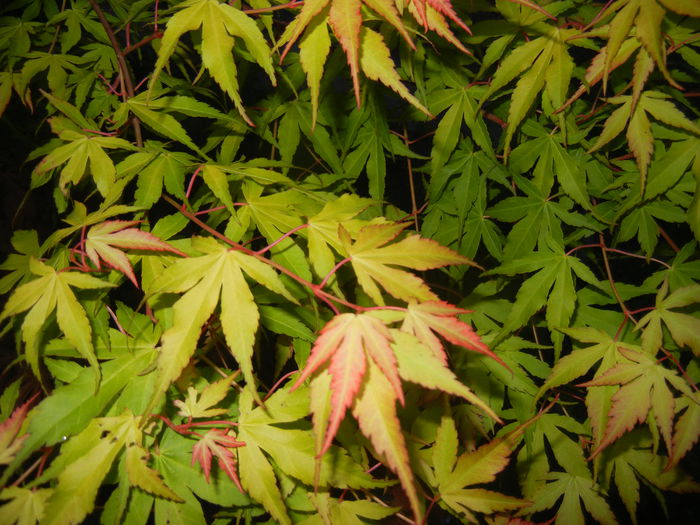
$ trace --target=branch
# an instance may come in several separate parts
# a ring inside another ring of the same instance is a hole
[[[133,81],[123,52],[110,25],[103,12],[95,0],[88,0],[93,10],[96,14],[106,33],[115,52],[123,84],[122,97],[124,100],[134,97],[135,93],[133,85]],[[136,116],[132,116],[131,120],[134,130],[137,147],[143,147],[143,142],[140,121]]]

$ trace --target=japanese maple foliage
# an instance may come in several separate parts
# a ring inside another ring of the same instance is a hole
[[[697,459],[700,430],[700,260],[700,108],[700,9],[686,0],[553,1],[547,0],[189,0],[128,2],[120,0],[15,0],[0,4],[0,128],[3,139],[3,185],[11,179],[12,231],[0,278],[0,324],[5,358],[0,391],[0,524],[276,523],[310,525],[452,521],[486,524],[692,522],[699,483],[687,472]],[[673,494],[673,504],[643,500]]]

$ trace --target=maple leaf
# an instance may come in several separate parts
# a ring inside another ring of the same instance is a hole
[[[95,386],[99,384],[99,367],[92,343],[92,330],[85,311],[73,292],[71,286],[86,289],[92,289],[116,286],[81,272],[59,271],[31,257],[30,270],[39,278],[17,287],[8,300],[0,316],[0,321],[28,310],[21,328],[22,338],[25,344],[26,359],[36,376],[40,379],[39,362],[39,345],[44,323],[55,309],[59,327],[67,339],[90,364],[95,372]]]
[[[52,525],[62,525],[68,523],[80,523],[93,510],[99,487],[126,443],[141,443],[142,433],[139,427],[141,423],[140,417],[136,417],[127,410],[122,416],[96,418],[81,432],[73,437],[61,447],[59,455],[44,473],[47,478],[57,478],[57,483],[46,505],[45,518],[42,522]]]
[[[178,414],[185,417],[192,418],[205,418],[214,417],[228,412],[228,409],[217,409],[211,408],[223,400],[229,392],[231,382],[235,377],[235,373],[227,377],[219,380],[206,386],[200,394],[195,388],[191,387],[187,388],[187,397],[185,401],[179,400],[172,401],[180,410]]]
[[[137,487],[151,494],[172,500],[178,502],[184,502],[181,498],[168,487],[164,483],[158,471],[148,467],[147,462],[148,453],[143,447],[135,443],[130,443],[127,449],[125,465],[129,482],[132,486]]]
[[[653,451],[652,439],[647,433],[640,430],[636,430],[627,434],[607,449],[602,455],[604,459],[601,463],[600,477],[607,480],[609,487],[614,482],[634,525],[638,524],[637,515],[638,505],[640,501],[640,480],[649,485],[664,491],[668,490],[679,493],[697,492],[700,487],[681,470],[673,465],[668,464],[664,467],[664,456]],[[646,521],[642,515],[642,524]]]
[[[58,186],[65,194],[68,184],[78,184],[88,169],[89,160],[89,170],[100,193],[105,197],[115,183],[116,177],[116,169],[112,160],[104,149],[134,150],[134,146],[124,139],[106,136],[98,136],[77,129],[73,126],[64,126],[66,120],[60,117],[53,117],[50,121],[52,129],[66,143],[55,148],[39,162],[32,172],[33,184],[38,186],[48,181],[42,179],[54,169],[65,164],[60,173]]]
[[[159,293],[184,293],[173,305],[174,316],[172,326],[164,333],[157,367],[159,375],[151,405],[155,404],[168,387],[180,374],[187,364],[196,347],[202,327],[213,313],[221,297],[221,309],[220,318],[225,339],[233,356],[238,362],[249,388],[254,390],[255,380],[252,368],[253,347],[259,319],[259,312],[243,272],[270,290],[283,296],[294,304],[297,300],[290,295],[273,269],[264,262],[250,255],[229,249],[210,238],[195,238],[193,246],[206,255],[177,260],[160,274],[152,289]]]
[[[416,98],[412,96],[401,82],[382,36],[363,25],[366,16],[363,12],[363,7],[367,7],[389,23],[399,32],[411,47],[415,48],[396,7],[404,8],[395,0],[310,0],[305,2],[296,18],[290,23],[278,42],[277,47],[284,46],[282,60],[297,40],[302,37],[299,47],[302,67],[307,75],[312,101],[312,124],[316,122],[320,82],[324,65],[330,49],[328,26],[332,29],[347,58],[357,104],[360,108],[359,71],[363,71],[368,78],[382,82],[420,110],[429,115],[428,111]],[[413,16],[427,28],[433,30],[464,52],[468,52],[450,30],[444,17],[443,13],[469,32],[467,25],[456,15],[449,0],[430,0],[419,5],[412,1],[408,7]]]
[[[526,501],[481,488],[464,488],[468,486],[489,483],[495,480],[497,474],[507,466],[512,449],[508,440],[495,439],[472,452],[466,452],[457,458],[457,433],[453,417],[443,417],[437,432],[433,453],[433,463],[440,496],[443,502],[457,512],[464,514],[467,519],[474,522],[478,521],[471,511],[487,514],[527,506]]]
[[[427,270],[454,264],[464,264],[477,265],[467,258],[431,240],[425,239],[417,235],[411,235],[397,242],[386,245],[395,238],[409,225],[405,224],[386,223],[365,226],[357,234],[354,244],[348,232],[340,224],[339,234],[344,250],[350,260],[360,285],[375,303],[382,305],[384,302],[376,283],[380,284],[391,295],[401,300],[438,301],[437,297],[420,278],[408,272],[393,268],[389,265],[402,266],[419,270]]]
[[[26,417],[29,407],[33,400],[33,398],[15,409],[11,415],[4,421],[0,425],[0,464],[10,464],[19,450],[20,450],[24,442],[29,436],[28,434],[18,435]]]
[[[229,96],[241,115],[250,125],[254,126],[243,107],[239,91],[236,66],[232,54],[234,35],[242,39],[253,58],[266,72],[273,86],[276,85],[270,50],[261,31],[257,26],[255,21],[240,10],[217,0],[190,0],[179,4],[180,10],[170,18],[162,38],[157,61],[149,85],[149,92],[151,92],[161,72],[176,49],[179,39],[184,33],[202,28],[202,37],[201,54],[203,64],[212,77]]]
[[[493,358],[505,366],[502,360],[485,345],[471,326],[457,318],[458,314],[470,313],[470,311],[458,308],[448,303],[440,301],[431,301],[422,303],[409,302],[401,330],[415,336],[433,352],[443,363],[447,365],[447,357],[442,344],[435,334],[436,332],[450,342],[470,350],[476,351]]]
[[[389,329],[372,314],[338,314],[322,329],[307,361],[306,366],[291,388],[295,389],[329,360],[330,365],[311,381],[313,420],[318,439],[318,456],[323,455],[328,449],[348,408],[352,407],[353,414],[363,432],[370,440],[380,456],[397,475],[408,497],[417,520],[421,514],[417,493],[405,443],[396,412],[395,401],[404,402],[401,379],[462,397],[479,407],[492,418],[499,420],[497,415],[466,386],[462,384],[438,357],[416,337],[404,332]],[[328,399],[327,390],[330,390],[330,402],[324,402]]]
[[[201,465],[208,483],[210,475],[212,456],[216,456],[220,467],[236,485],[241,492],[244,492],[236,472],[236,461],[233,453],[231,449],[243,446],[247,443],[241,441],[237,441],[231,430],[211,429],[199,439],[199,441],[193,446],[192,459],[192,464],[197,462]]]
[[[605,448],[633,428],[637,424],[646,420],[650,410],[653,410],[654,419],[669,451],[673,450],[672,432],[675,404],[675,398],[667,383],[672,385],[693,400],[694,394],[688,385],[672,371],[663,367],[650,355],[622,348],[619,350],[630,362],[617,364],[595,379],[581,384],[585,387],[611,385],[621,385],[620,389],[611,397],[611,404],[604,436],[591,455],[592,458],[596,456]]]
[[[663,321],[677,344],[681,346],[689,346],[696,356],[700,356],[700,340],[697,336],[700,332],[700,319],[691,315],[673,311],[669,309],[683,307],[700,302],[700,285],[693,285],[681,288],[666,297],[668,290],[668,280],[664,282],[657,295],[655,308],[641,319],[636,327],[637,331],[643,328],[642,341],[642,346],[647,352],[655,353],[662,345],[663,332],[661,322]]]
[[[353,218],[370,205],[372,201],[352,194],[344,194],[339,197],[325,204],[322,210],[307,220],[308,227],[304,230],[308,236],[309,257],[316,273],[321,277],[325,277],[332,269],[335,264],[334,250],[339,253],[343,250],[338,233],[338,225],[342,223],[346,229],[355,234],[364,222]]]
[[[33,525],[41,522],[44,515],[44,510],[47,501],[52,493],[52,489],[40,489],[11,486],[3,488],[0,492],[0,500],[10,500],[0,507],[0,522],[6,525]]]
[[[352,404],[360,388],[366,369],[368,359],[374,360],[391,385],[395,395],[403,404],[403,393],[397,368],[395,355],[391,347],[391,336],[387,327],[379,320],[369,314],[339,314],[325,325],[316,341],[303,371],[294,383],[292,389],[297,388],[323,364],[330,360],[329,372],[331,376],[331,407],[328,423],[319,455],[323,454],[328,450],[348,407]]]
[[[507,123],[504,155],[508,157],[512,138],[517,128],[526,115],[537,95],[544,90],[554,106],[559,107],[564,103],[575,63],[568,53],[568,38],[576,34],[576,30],[543,26],[543,35],[516,48],[501,62],[479,107],[490,97],[499,90],[521,75],[512,94]]]
[[[634,98],[630,95],[618,96],[609,98],[608,102],[622,105],[613,111],[606,121],[596,143],[589,149],[589,153],[596,151],[608,143],[618,135],[626,128],[626,137],[640,171],[640,177],[641,193],[644,193],[647,171],[654,148],[653,142],[654,138],[650,129],[651,124],[647,113],[664,124],[684,130],[692,134],[700,135],[700,127],[687,118],[674,104],[667,100],[670,96],[656,91],[648,90],[640,94],[636,103],[633,107]]]
[[[555,525],[582,525],[586,523],[581,503],[595,520],[603,525],[618,525],[614,514],[601,494],[601,490],[589,476],[580,476],[565,472],[547,474],[546,478],[550,483],[544,484],[533,498],[534,504],[524,510],[529,513],[533,513],[553,507],[559,499],[564,497],[558,509]]]
[[[611,66],[623,43],[629,35],[633,25],[636,27],[635,34],[661,71],[668,82],[678,89],[682,89],[671,76],[666,67],[666,57],[667,51],[663,43],[662,27],[665,11],[663,4],[668,3],[668,8],[681,12],[688,9],[679,8],[677,2],[662,0],[661,4],[655,0],[622,0],[612,4],[608,9],[613,12],[617,12],[608,27],[608,51],[605,58],[604,87],[607,82],[608,71],[612,70]]]
[[[130,221],[114,220],[104,222],[91,227],[86,236],[85,243],[85,250],[88,256],[99,270],[102,261],[107,265],[123,273],[138,288],[139,286],[128,258],[124,252],[118,248],[137,250],[160,251],[168,251],[183,256],[187,255],[166,243],[150,233],[138,229],[129,227],[141,221]]]

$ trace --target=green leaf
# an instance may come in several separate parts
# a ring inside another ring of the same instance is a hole
[[[0,520],[7,525],[33,525],[38,523],[44,518],[46,503],[52,493],[52,489],[30,489],[22,487],[4,487],[0,493],[0,500],[9,500],[0,507]]]
[[[201,54],[204,67],[208,70],[212,77],[229,96],[243,118],[252,126],[253,124],[246,113],[240,96],[237,75],[237,69],[232,57],[232,49],[234,45],[234,36],[240,37],[245,43],[252,56],[268,75],[273,85],[276,83],[273,70],[270,51],[262,34],[253,20],[241,11],[217,0],[196,0],[184,3],[184,8],[171,17],[164,32],[158,58],[149,86],[149,93],[152,91],[161,71],[175,51],[178,41],[184,33],[202,28],[202,39]],[[175,139],[197,151],[196,147],[192,147],[187,141]]]

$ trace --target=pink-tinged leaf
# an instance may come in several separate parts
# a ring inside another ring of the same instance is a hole
[[[700,437],[700,403],[694,399],[684,398],[687,407],[685,411],[677,421],[673,438],[673,443],[672,452],[669,456],[668,463],[665,470],[673,468],[693,447],[697,442]]]
[[[85,242],[85,249],[88,256],[97,267],[101,268],[101,261],[113,268],[125,274],[138,289],[138,284],[131,265],[125,253],[118,248],[125,249],[154,251],[161,252],[166,251],[184,256],[184,253],[150,233],[131,227],[140,221],[128,221],[114,220],[101,223],[91,227],[87,234]]]
[[[392,337],[389,329],[378,319],[369,315],[357,316],[357,321],[361,326],[363,346],[371,359],[376,363],[391,385],[399,402],[404,405],[404,398],[397,366],[396,357],[391,345],[392,341]]]
[[[198,462],[203,469],[207,482],[209,482],[212,458],[216,457],[220,467],[236,485],[240,492],[244,492],[238,477],[236,469],[236,460],[232,450],[234,448],[245,446],[244,442],[237,441],[231,431],[227,431],[219,429],[212,429],[205,433],[193,447],[192,458],[192,464]]]
[[[292,387],[293,391],[323,364],[330,359],[328,371],[330,375],[331,406],[328,416],[314,412],[314,424],[317,434],[324,436],[319,454],[326,453],[348,408],[356,397],[365,374],[366,364],[370,360],[376,364],[394,390],[394,398],[403,402],[403,395],[395,358],[391,346],[391,336],[389,331],[381,321],[367,314],[340,314],[331,320],[322,330],[313,348],[304,370]]]
[[[458,17],[453,8],[451,4],[450,0],[427,0],[427,4],[437,11],[450,19],[462,28],[471,35],[472,33],[468,26]],[[420,3],[420,0],[419,1],[416,3]]]
[[[362,339],[361,332],[349,329],[341,343],[334,352],[329,369],[331,376],[331,410],[325,439],[322,445],[320,453],[324,453],[328,450],[348,407],[352,404],[359,390],[362,379],[365,373],[366,365],[366,357],[362,347]]]
[[[420,303],[409,303],[406,316],[401,330],[414,335],[433,351],[437,357],[447,364],[447,358],[442,345],[432,332],[435,332],[443,337],[449,342],[486,355],[496,360],[505,366],[502,360],[487,347],[481,340],[478,334],[466,323],[458,319],[457,315],[470,312],[441,301]]]
[[[21,449],[23,442],[29,437],[28,433],[18,437],[19,432],[25,419],[30,406],[34,397],[14,410],[10,417],[0,424],[0,464],[7,464],[11,463],[17,453]]]
[[[362,0],[335,0],[331,5],[329,12],[329,22],[346,55],[350,69],[357,106],[360,107],[359,68],[360,30],[362,23],[361,8],[362,4]]]
[[[356,419],[363,434],[368,437],[380,457],[392,471],[396,473],[410,503],[416,524],[422,521],[422,512],[404,438],[396,411],[395,403],[396,399],[393,387],[373,362],[369,361],[366,374],[359,395],[355,401],[353,408],[353,414]]]
[[[423,0],[411,1],[408,5],[409,10],[416,20],[427,29],[434,31],[461,51],[469,55],[473,55],[459,40],[450,29],[447,21],[444,16],[428,5],[422,4]]]
[[[296,389],[324,363],[331,357],[338,346],[345,336],[345,332],[354,318],[353,314],[340,314],[327,323],[321,330],[320,334],[315,343],[304,369],[293,385],[292,390]]]
[[[285,47],[281,55],[280,62],[282,62],[291,48],[307,27],[315,16],[319,14],[324,7],[329,3],[329,0],[306,0],[303,4],[296,18],[288,25],[286,30],[280,38],[280,45],[286,43]]]
[[[597,456],[602,450],[627,432],[631,430],[639,423],[644,422],[651,406],[651,383],[642,376],[620,388],[611,398],[612,405],[608,414],[608,421],[603,439],[592,453],[591,458]]]
[[[410,47],[415,50],[415,46],[412,41],[396,9],[395,0],[363,0],[364,4],[369,7],[393,26],[402,36]]]

